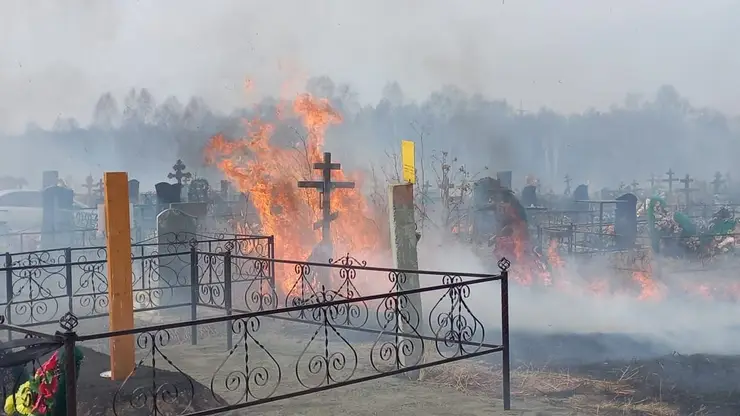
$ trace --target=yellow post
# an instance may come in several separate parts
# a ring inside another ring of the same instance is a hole
[[[401,152],[402,166],[403,181],[407,183],[415,183],[416,178],[415,163],[415,145],[413,141],[409,141],[403,140]]]
[[[134,329],[132,280],[130,214],[129,209],[128,181],[126,172],[105,172],[104,177],[105,199],[105,218],[107,241],[107,257],[109,308],[109,323],[110,331]],[[134,369],[135,356],[133,335],[110,338],[111,379],[116,380],[124,380]]]

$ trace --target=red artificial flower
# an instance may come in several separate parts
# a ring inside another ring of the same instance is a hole
[[[39,395],[38,396],[37,400],[32,409],[32,411],[34,415],[44,415],[46,414],[48,409],[47,408],[46,401],[41,397],[43,396]]]
[[[50,399],[56,392],[58,385],[57,377],[52,377],[50,382],[46,383],[41,383],[39,386],[39,395],[45,399]]]
[[[58,356],[57,352],[54,352],[52,356],[43,364],[42,365],[40,369],[45,373],[48,373],[53,372],[56,370],[58,363]]]

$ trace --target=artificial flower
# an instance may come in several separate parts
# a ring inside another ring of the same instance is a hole
[[[32,397],[30,382],[27,381],[20,386],[15,394],[7,397],[4,406],[5,413],[10,416],[17,413],[21,415],[30,415],[32,411],[31,405]]]

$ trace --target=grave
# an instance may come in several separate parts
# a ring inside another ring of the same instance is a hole
[[[190,253],[172,256],[162,257],[158,260],[159,275],[156,284],[162,291],[158,306],[187,305],[191,304],[191,272],[190,268],[191,262]],[[186,243],[195,237],[197,229],[197,219],[177,209],[168,208],[160,213],[157,217],[157,227],[158,251],[160,255],[171,253],[182,253],[190,250],[190,246]],[[184,242],[181,244],[173,244],[173,241]]]
[[[526,208],[533,207],[537,207],[538,205],[537,189],[536,185],[528,185],[523,188],[521,198],[520,198],[522,205]]]
[[[137,179],[133,179],[128,181],[129,201],[133,204],[139,204],[140,194],[140,183]]]
[[[74,221],[73,202],[74,192],[70,189],[55,185],[45,188],[42,192],[42,218],[41,245],[43,249],[46,249],[72,246],[74,225]]]
[[[500,186],[504,187],[508,189],[512,189],[512,171],[501,171],[496,173]]]
[[[627,193],[616,199],[614,231],[616,235],[616,245],[617,249],[632,249],[635,245],[637,234],[637,197],[631,193]]]

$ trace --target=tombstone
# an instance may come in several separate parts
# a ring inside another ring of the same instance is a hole
[[[574,201],[586,201],[591,200],[588,191],[588,185],[582,184],[578,185],[572,195]],[[589,203],[585,202],[574,202],[574,209],[581,210],[588,210]]]
[[[45,249],[71,246],[73,240],[74,218],[73,206],[74,194],[73,190],[58,186],[51,186],[46,188],[42,192],[42,221],[41,240],[42,248]]]
[[[169,208],[178,210],[195,218],[198,224],[201,224],[205,218],[208,212],[208,202],[181,202],[179,203],[174,203],[170,204]]]
[[[161,257],[158,261],[159,273],[157,284],[162,291],[159,306],[166,306],[191,304],[191,287],[190,253],[181,255]],[[157,217],[158,252],[163,255],[170,253],[190,251],[189,241],[195,237],[197,224],[196,218],[176,209],[165,209]]]
[[[537,195],[537,189],[535,185],[528,185],[523,188],[520,200],[522,204],[525,208],[533,206],[538,206]]]
[[[129,201],[132,204],[138,204],[140,195],[139,193],[140,183],[137,179],[133,179],[128,181],[128,185]]]
[[[202,178],[198,178],[193,180],[188,184],[187,189],[188,202],[194,202],[205,203],[209,202],[210,198],[210,186],[207,180]]]
[[[174,203],[178,203],[182,202],[180,190],[181,186],[177,184],[172,184],[165,182],[160,182],[155,185],[155,189],[157,197],[157,202],[160,206],[169,207],[170,204]]]
[[[223,201],[228,201],[229,195],[230,182],[227,180],[221,180],[220,183],[220,196]]]
[[[617,202],[615,210],[615,218],[614,231],[616,235],[616,247],[619,249],[629,249],[634,247],[637,235],[637,202],[638,198],[632,193],[627,193],[615,199],[620,202]]]
[[[497,172],[497,178],[499,182],[500,186],[504,187],[508,189],[512,189],[512,171],[499,171],[501,172]]]
[[[49,187],[58,186],[59,178],[59,172],[55,170],[53,171],[44,171],[42,174],[42,190]]]

